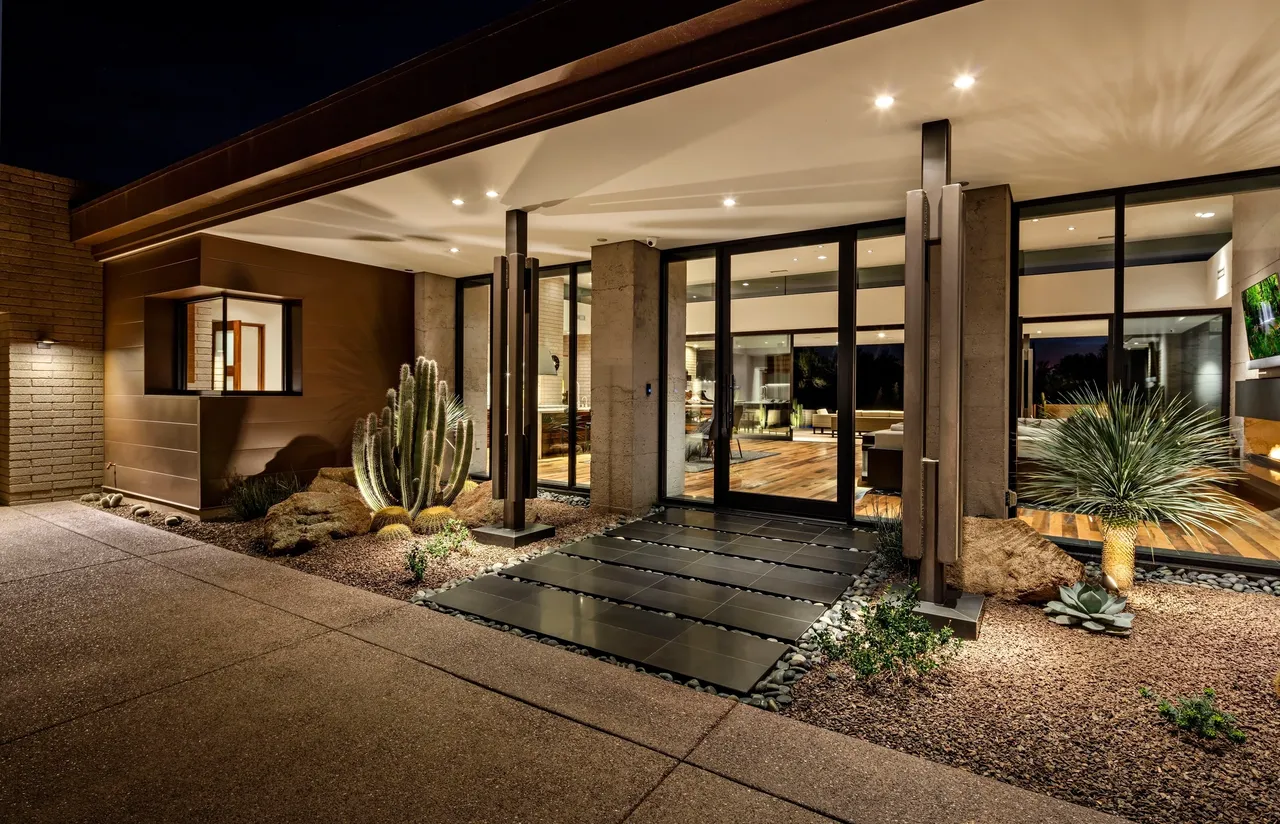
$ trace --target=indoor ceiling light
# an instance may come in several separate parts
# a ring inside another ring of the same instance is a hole
[[[887,335],[883,332],[879,332],[881,333],[878,333],[878,338],[885,338],[886,336]]]
[[[826,260],[827,258],[827,256],[823,255],[819,255],[817,259],[820,260]]]
[[[1075,227],[1073,226],[1069,226],[1068,229],[1068,231],[1075,231]]]
[[[1211,218],[1215,216],[1215,212],[1199,212],[1195,215],[1200,218],[1205,219]]]
[[[749,282],[744,282],[741,284],[745,287],[749,287]]]
[[[793,258],[793,262],[798,262],[798,258]]]
[[[1037,218],[1033,218],[1031,222],[1036,223],[1034,222],[1039,222],[1039,219]]]
[[[455,254],[459,252],[459,249],[456,247],[451,247],[449,251]]]
[[[888,109],[894,105],[895,99],[891,95],[883,94],[875,98],[874,102],[876,107],[883,110]]]
[[[499,193],[494,190],[489,190],[485,192],[486,197],[492,199],[499,197]]]
[[[736,200],[732,197],[725,197],[722,202],[723,206],[728,207],[734,207],[736,204]]]
[[[966,74],[962,74],[953,81],[953,86],[958,89],[967,89],[972,87],[975,83],[975,79],[973,76]]]
[[[451,201],[454,206],[460,206],[464,205],[464,200],[456,197]]]
[[[1185,321],[1186,318],[1184,317],[1179,317],[1178,320],[1180,322]]]

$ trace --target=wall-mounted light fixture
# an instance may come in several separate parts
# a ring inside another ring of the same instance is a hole
[[[44,332],[36,332],[36,344],[38,349],[49,349],[57,342]]]

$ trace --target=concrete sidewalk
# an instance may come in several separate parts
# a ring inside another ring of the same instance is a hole
[[[806,824],[810,822],[1116,822],[1114,818],[493,630],[134,523],[71,502],[0,509],[0,808],[0,821],[42,821],[711,822]]]

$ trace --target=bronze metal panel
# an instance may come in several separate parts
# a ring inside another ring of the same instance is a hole
[[[526,430],[524,393],[524,331],[526,324],[526,312],[523,292],[526,292],[525,255],[517,253],[508,254],[506,338],[508,361],[507,365],[506,430],[507,489],[504,498],[504,528],[515,530],[523,529],[525,525],[525,460],[527,456],[524,446]]]
[[[144,469],[148,471],[185,478],[194,479],[199,478],[200,454],[195,451],[168,449],[156,445],[118,442],[107,439],[105,443],[105,456],[107,460],[118,465]]]
[[[94,245],[98,257],[121,253],[247,215],[428,164],[959,7],[977,0],[762,0],[656,0],[643,4],[617,4],[603,17],[592,0],[565,0],[541,5],[455,41],[328,98],[88,203],[73,213],[72,239]]]
[[[916,559],[922,558],[924,545],[923,526],[924,513],[922,464],[925,454],[928,348],[928,285],[926,281],[927,251],[926,243],[928,218],[926,194],[922,189],[907,192],[905,243],[904,371],[903,482],[901,504],[904,557]]]
[[[126,394],[115,394],[107,393],[104,398],[104,416],[109,423],[112,418],[132,420],[192,424],[198,424],[199,406],[199,398],[192,396]]]
[[[942,230],[941,210],[942,206],[942,188],[951,183],[951,127],[948,119],[922,123],[922,146],[921,187],[925,192],[928,203],[929,215],[927,239],[931,241],[939,241]]]
[[[957,561],[962,539],[963,477],[963,450],[962,446],[964,310],[964,195],[960,183],[943,186],[940,214],[942,222],[940,308],[939,409],[940,423],[938,485],[937,562],[950,565]]]
[[[179,477],[128,466],[116,466],[106,471],[104,481],[108,487],[149,499],[195,511],[200,509],[200,484],[198,479]]]
[[[104,424],[105,440],[124,444],[147,445],[161,448],[196,452],[199,447],[199,429],[194,423],[161,422],[107,417]]]

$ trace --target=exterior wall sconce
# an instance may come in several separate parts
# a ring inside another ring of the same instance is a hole
[[[37,332],[36,337],[36,344],[38,349],[50,349],[57,342],[44,332]]]

